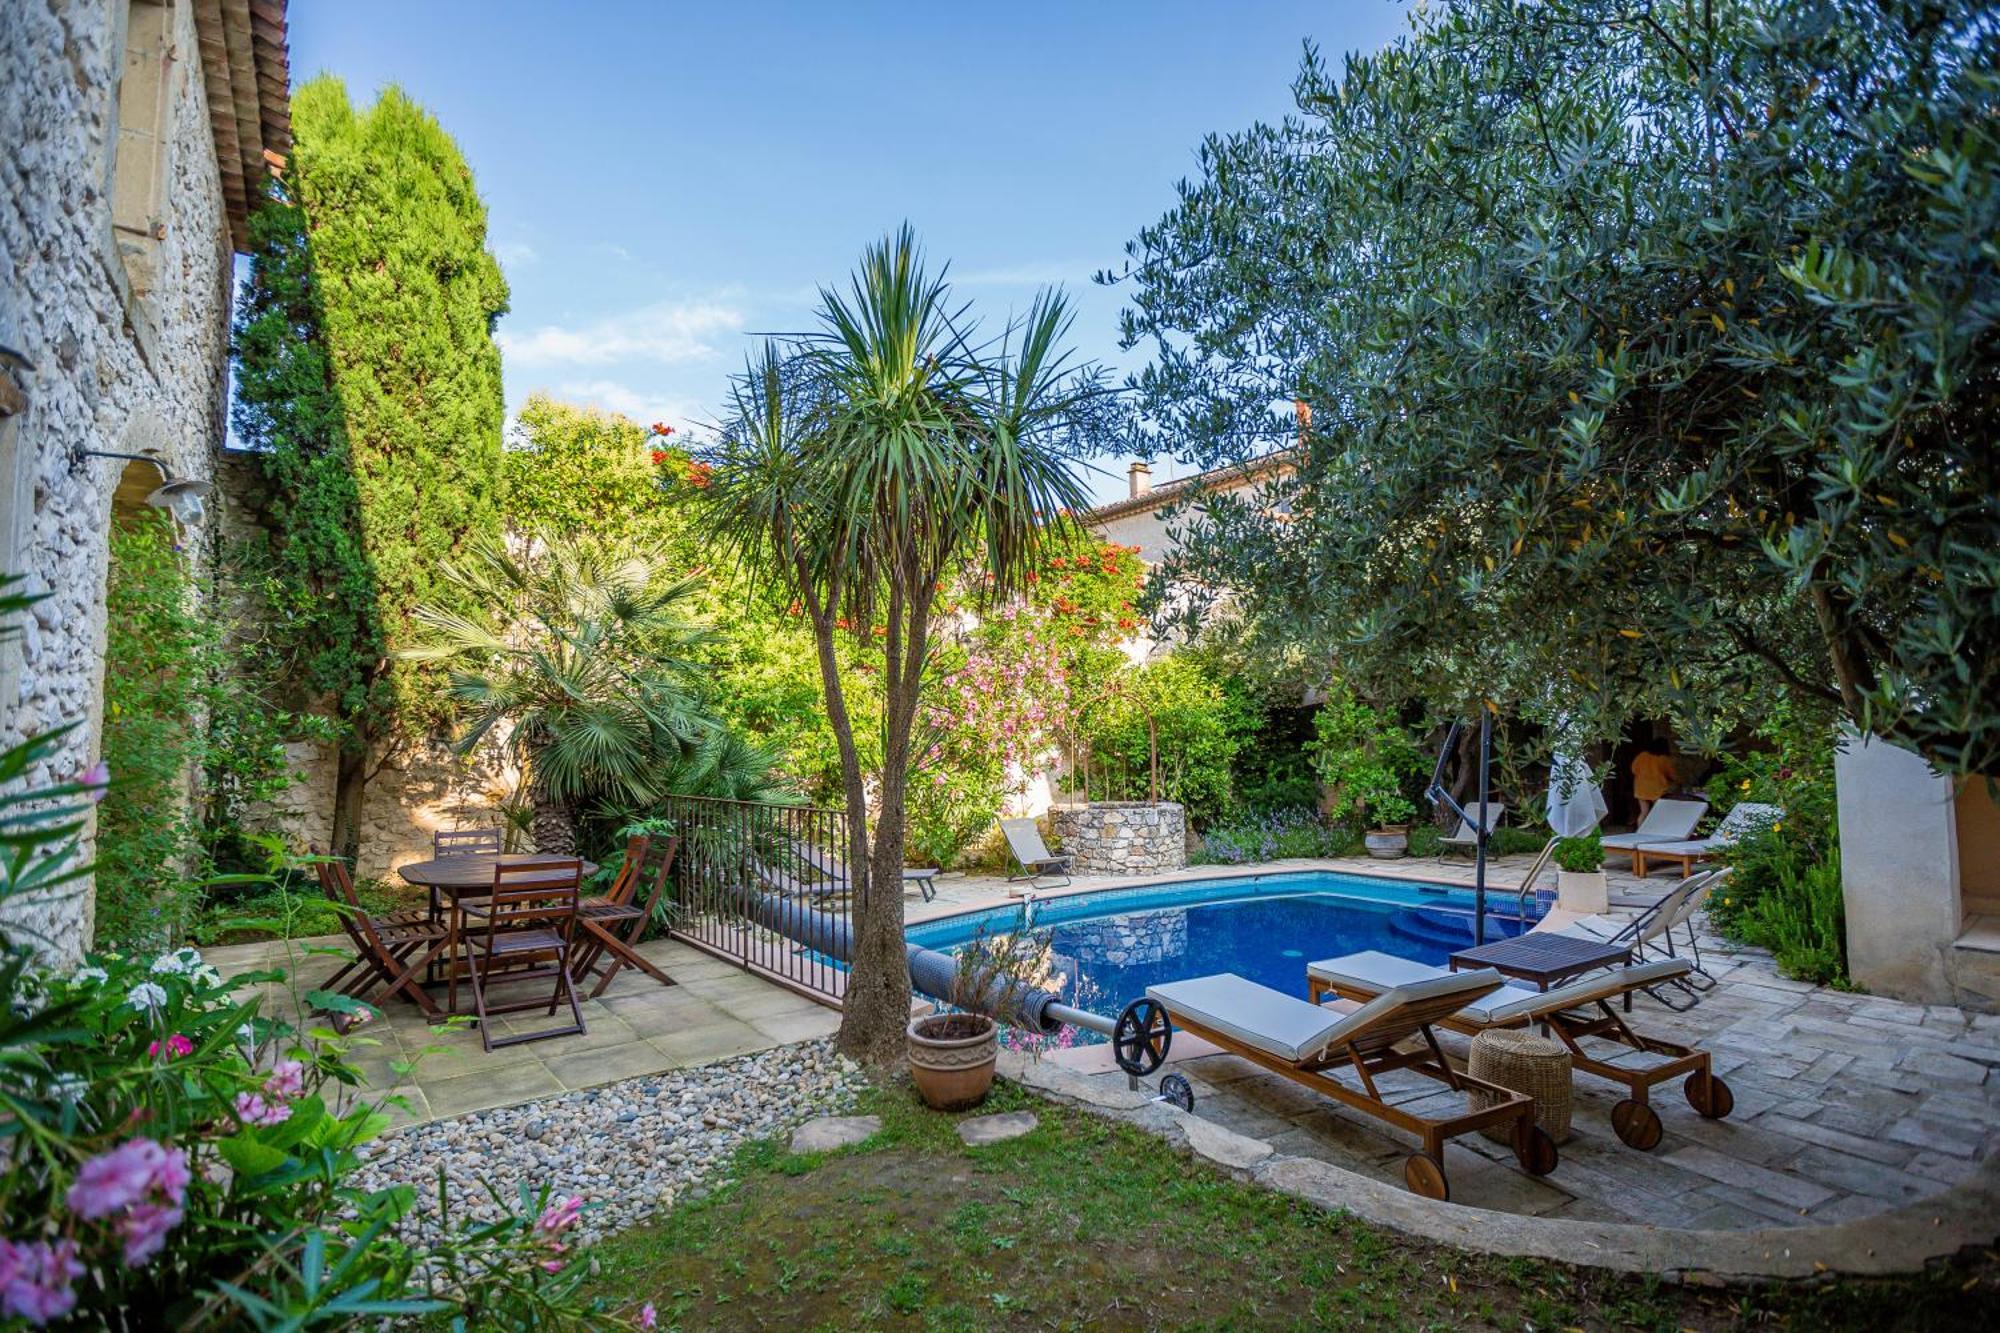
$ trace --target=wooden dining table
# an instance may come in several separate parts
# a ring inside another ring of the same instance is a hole
[[[409,863],[399,868],[398,875],[414,886],[437,890],[455,900],[469,893],[477,895],[491,892],[496,868],[503,865],[510,866],[561,865],[577,858],[539,853],[469,853]],[[581,862],[581,874],[587,878],[599,868],[595,863],[585,860]]]

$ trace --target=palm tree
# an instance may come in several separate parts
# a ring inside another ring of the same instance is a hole
[[[714,635],[689,615],[700,576],[672,577],[657,552],[607,549],[585,539],[563,538],[536,543],[519,556],[497,542],[483,546],[463,565],[446,566],[445,575],[470,595],[471,614],[421,607],[416,617],[434,632],[433,642],[401,654],[410,660],[443,662],[450,668],[448,694],[466,715],[454,748],[470,753],[505,723],[508,747],[522,769],[533,808],[533,835],[539,851],[575,853],[577,817],[587,802],[603,802],[634,811],[675,790],[677,775],[721,762],[722,728],[703,706],[695,655]],[[746,761],[733,749],[730,762],[740,767]]]
[[[1043,293],[996,337],[981,343],[964,307],[954,308],[944,274],[930,275],[909,226],[868,249],[846,293],[822,288],[818,331],[788,345],[768,342],[735,384],[730,423],[710,455],[708,531],[753,571],[780,582],[812,624],[828,714],[838,744],[852,835],[849,858],[858,886],[855,952],[844,1001],[840,1045],[850,1055],[882,1065],[899,1057],[908,1011],[900,868],[904,860],[906,783],[937,590],[966,560],[978,560],[996,598],[1020,591],[1051,526],[1088,502],[1071,464],[1100,427],[1107,396],[1100,373],[1059,350],[1074,319],[1061,293]],[[883,655],[882,765],[870,842],[863,770],[838,669],[835,635],[852,632]]]

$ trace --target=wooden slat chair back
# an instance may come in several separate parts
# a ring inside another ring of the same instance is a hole
[[[461,904],[454,933],[465,940],[468,956],[463,966],[469,972],[484,1049],[586,1032],[570,969],[580,900],[581,860],[570,858],[561,861],[496,866],[491,896],[476,904]],[[571,1007],[572,1022],[566,1026],[496,1038],[489,1018],[494,1014],[545,1008],[551,1018],[564,1001]],[[548,1001],[526,1000],[500,1005],[489,1004],[486,991],[490,982],[510,984],[545,979],[551,983]],[[453,968],[452,991],[455,998],[458,969]]]
[[[453,830],[438,830],[433,833],[434,856],[440,859],[456,855],[500,854],[503,850],[502,835],[497,827]]]
[[[444,928],[428,922],[402,921],[380,923],[363,909],[345,861],[327,854],[314,844],[307,847],[324,895],[334,904],[343,928],[357,951],[354,960],[334,974],[324,987],[363,999],[380,984],[392,995],[401,994],[415,1001],[428,1015],[438,1013],[435,1004],[412,979],[417,970],[430,964],[444,950],[449,938]],[[358,970],[360,978],[344,990],[341,983]],[[425,949],[414,964],[408,958]]]
[[[601,996],[624,966],[634,966],[663,985],[676,984],[670,976],[636,950],[649,924],[656,919],[658,908],[667,891],[679,840],[675,835],[652,842],[632,863],[636,868],[631,888],[621,903],[585,907],[579,922],[586,934],[584,955],[575,972],[582,977],[601,964],[607,952],[611,957],[592,993],[591,999]],[[641,890],[647,895],[642,905],[635,900]]]

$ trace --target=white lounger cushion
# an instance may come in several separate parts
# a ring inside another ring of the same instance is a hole
[[[1468,1003],[1453,1017],[1480,1026],[1502,1025],[1605,999],[1691,971],[1692,963],[1675,957],[1595,974],[1543,993],[1517,980]],[[1437,977],[1464,975],[1371,950],[1308,964],[1309,977],[1356,992],[1377,994]]]
[[[1327,1047],[1384,1022],[1406,1004],[1463,990],[1469,998],[1493,991],[1502,984],[1499,974],[1488,969],[1425,979],[1412,985],[1393,988],[1351,1013],[1342,1015],[1229,972],[1147,987],[1147,996],[1166,1007],[1171,1016],[1184,1018],[1243,1044],[1294,1063],[1320,1055]]]
[[[1656,801],[1639,828],[1629,833],[1605,835],[1602,839],[1603,847],[1614,850],[1629,850],[1635,846],[1688,838],[1708,809],[1707,801],[1662,800]]]

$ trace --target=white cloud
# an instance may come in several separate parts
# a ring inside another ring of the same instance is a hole
[[[684,431],[688,426],[708,419],[709,413],[699,411],[684,401],[633,388],[623,383],[607,379],[564,381],[550,391],[553,396],[563,400],[597,407],[621,414],[644,424],[662,421]]]
[[[495,241],[488,247],[504,267],[521,267],[537,262],[538,254],[532,245],[524,241]]]
[[[520,334],[503,331],[497,340],[510,363],[540,365],[599,365],[629,361],[647,361],[668,365],[708,360],[718,354],[718,336],[739,334],[745,325],[742,311],[714,299],[684,302],[667,301],[573,326],[548,324]]]

